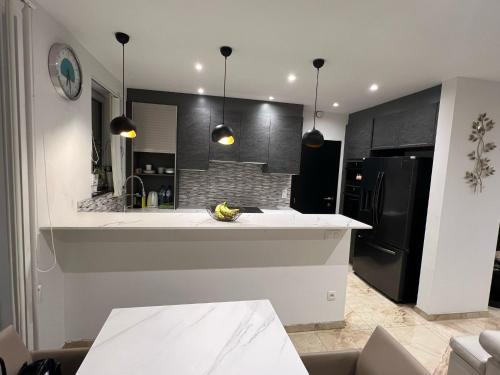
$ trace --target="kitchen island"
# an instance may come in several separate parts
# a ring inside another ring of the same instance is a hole
[[[351,229],[369,229],[369,226],[341,215],[304,215],[292,210],[264,210],[264,214],[243,214],[235,223],[217,222],[202,210],[187,210],[173,213],[78,213],[63,221],[55,220],[52,228],[57,254],[59,276],[44,279],[45,294],[50,293],[50,300],[59,305],[63,312],[63,322],[56,322],[49,309],[39,311],[40,324],[62,325],[57,338],[52,337],[54,329],[40,336],[41,343],[54,344],[61,341],[95,337],[112,308],[243,300],[270,299],[283,323],[293,331],[336,326],[343,324]],[[51,241],[50,227],[42,227],[42,239],[48,247]],[[64,286],[49,284],[63,281]]]

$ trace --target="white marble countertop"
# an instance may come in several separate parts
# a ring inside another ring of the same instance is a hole
[[[291,375],[307,375],[307,371],[283,327],[270,302],[266,300],[249,301],[116,309],[112,311],[76,375],[138,375],[145,374],[212,375],[268,375],[284,374]]]
[[[368,225],[342,215],[334,215],[302,214],[293,210],[263,210],[264,214],[245,213],[240,216],[236,222],[221,222],[214,219],[204,210],[177,210],[171,213],[111,212],[79,212],[63,220],[54,220],[53,229],[58,230],[75,230],[116,229],[161,229],[165,230],[194,229],[204,229],[208,230],[221,229],[227,230],[234,229],[259,229],[263,230],[276,229],[304,229],[327,230],[352,229],[371,229]],[[41,226],[41,230],[49,230],[49,226]]]

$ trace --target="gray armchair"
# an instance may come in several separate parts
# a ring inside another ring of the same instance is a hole
[[[88,351],[88,348],[82,349],[62,349],[38,351],[29,352],[24,344],[11,325],[0,332],[0,357],[4,360],[6,367],[7,375],[16,375],[24,363],[30,363],[39,359],[52,358],[61,364],[62,375],[75,375],[77,371]]]
[[[301,356],[303,362],[310,375],[419,375],[429,375],[428,371],[399,343],[384,329],[379,326],[375,330],[362,350],[351,350],[323,353],[306,354]]]
[[[482,332],[479,336],[471,336],[455,337],[451,338],[450,343],[452,350],[449,363],[448,375],[500,375],[500,331],[487,330]]]

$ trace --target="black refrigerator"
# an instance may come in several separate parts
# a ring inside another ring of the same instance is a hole
[[[354,272],[375,288],[396,302],[414,302],[417,296],[429,192],[432,163],[432,158],[409,156],[399,157],[377,157],[367,158],[363,164],[359,220],[372,226],[372,230],[358,231],[355,241],[353,268]]]

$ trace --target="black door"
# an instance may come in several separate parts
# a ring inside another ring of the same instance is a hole
[[[370,158],[365,160],[363,168],[363,180],[361,192],[360,220],[374,227],[370,232],[370,236],[377,242],[405,250],[409,250],[410,229],[415,189],[415,172],[417,160],[407,157],[393,157],[389,158]]]
[[[322,147],[318,149],[314,149],[302,146],[302,150],[300,175],[292,177],[292,184],[291,207],[303,213],[334,214],[336,206],[339,168],[341,145],[341,141],[325,141]]]
[[[387,244],[403,250],[409,251],[411,222],[413,206],[413,198],[415,191],[413,177],[415,173],[416,160],[408,158],[384,158],[383,168],[380,173],[378,186],[375,199],[375,234],[379,242]]]

